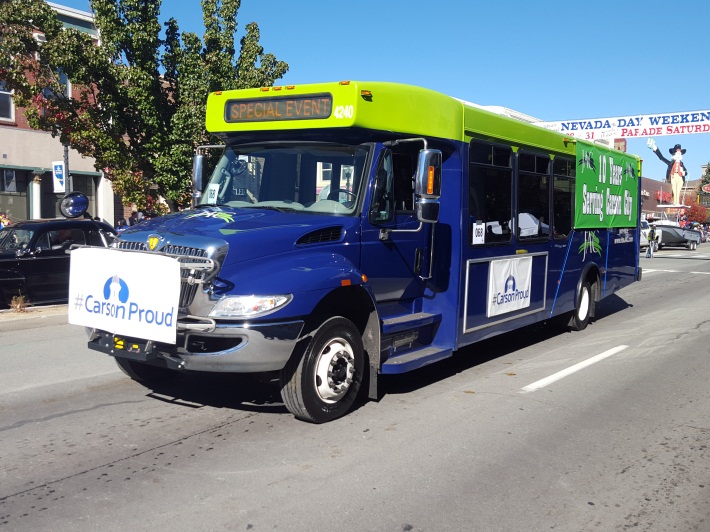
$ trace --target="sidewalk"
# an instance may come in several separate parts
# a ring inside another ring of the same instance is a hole
[[[29,307],[26,312],[18,312],[11,310],[4,310],[0,311],[0,332],[14,330],[21,330],[53,325],[67,324],[67,304],[63,305],[53,305],[47,306]]]

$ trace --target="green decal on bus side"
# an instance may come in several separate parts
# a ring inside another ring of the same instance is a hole
[[[598,147],[594,145],[577,142],[576,154],[577,158],[575,204],[575,216],[574,225],[576,229],[637,227],[639,174],[637,159],[631,155]]]

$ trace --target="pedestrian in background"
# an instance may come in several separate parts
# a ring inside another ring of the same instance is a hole
[[[646,254],[646,258],[653,258],[657,240],[657,236],[656,232],[655,225],[652,225],[649,231],[648,236],[648,241],[649,245]]]

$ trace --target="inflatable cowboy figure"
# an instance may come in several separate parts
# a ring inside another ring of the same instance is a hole
[[[672,200],[674,205],[680,205],[680,194],[687,175],[687,171],[682,161],[682,157],[687,151],[681,148],[681,144],[676,144],[673,148],[669,149],[671,156],[671,161],[665,158],[657,147],[653,138],[650,138],[646,144],[652,149],[659,159],[667,164],[666,181],[671,183],[672,191]]]

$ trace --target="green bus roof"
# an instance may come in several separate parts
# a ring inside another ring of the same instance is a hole
[[[409,85],[384,82],[359,82],[352,81],[214,92],[208,95],[206,125],[207,130],[214,133],[223,133],[247,131],[279,131],[300,129],[347,128],[354,127],[390,131],[449,139],[460,139],[462,135],[463,104],[455,99],[434,91]]]
[[[389,82],[344,81],[312,84],[281,86],[212,92],[207,98],[206,127],[209,132],[226,134],[242,132],[345,128],[363,128],[425,137],[466,141],[475,138],[507,142],[515,146],[525,146],[553,152],[574,155],[576,143],[589,143],[518,120],[500,115],[435,91],[410,85]]]

